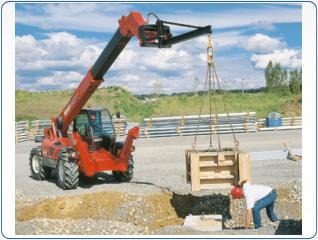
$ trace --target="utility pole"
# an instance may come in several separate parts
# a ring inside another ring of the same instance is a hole
[[[152,84],[154,89],[155,96],[158,97],[161,90],[162,86],[161,82],[158,80],[154,80],[156,81]]]
[[[198,93],[199,89],[199,79],[196,77],[194,80],[192,90],[193,90],[193,94],[196,95]]]

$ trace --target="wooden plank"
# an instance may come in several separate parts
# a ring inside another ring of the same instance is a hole
[[[223,189],[231,188],[233,185],[233,184],[229,182],[227,183],[218,183],[206,184],[202,184],[200,185],[201,187],[200,191],[201,190],[208,190]]]
[[[219,179],[234,179],[235,177],[235,176],[230,174],[230,172],[227,172],[225,171],[220,173],[206,172],[202,172],[200,173],[200,177],[201,181],[203,179],[212,179],[210,180]]]
[[[200,167],[200,172],[214,172],[218,173],[226,171],[228,172],[232,172],[233,171],[234,165],[232,164],[233,165],[225,166],[220,166],[204,167]]]
[[[195,153],[192,152],[190,157],[191,159],[191,167],[190,165],[191,171],[191,177],[192,191],[199,191],[200,189],[200,174],[199,159],[199,155]]]
[[[210,157],[216,156],[217,157],[219,152],[217,151],[209,152],[203,151],[205,152],[201,151],[192,151],[196,153],[201,157],[199,158]],[[235,151],[222,151],[225,156],[229,156],[230,155],[235,156]]]
[[[233,181],[233,179],[203,179],[201,180],[200,181],[201,185],[202,185],[205,186],[203,185],[216,184],[225,184],[232,183]]]
[[[214,161],[200,161],[200,167],[215,167],[219,165]],[[231,160],[227,160],[223,161],[222,167],[223,166],[231,166],[235,163]]]
[[[235,178],[235,167],[233,164],[228,166],[223,166],[205,167],[201,167],[200,170],[200,179],[221,179],[219,178],[230,179]]]
[[[234,180],[233,185],[238,185],[239,181],[239,165],[238,161],[239,160],[235,161],[235,163],[233,167],[233,171],[232,173],[234,176]],[[238,160],[238,155],[239,155],[237,152],[236,157]]]
[[[228,188],[232,187],[234,183],[234,179],[202,179],[200,182],[200,188],[201,190],[206,189],[213,189]]]
[[[199,156],[200,160],[200,162],[203,161],[209,161],[217,163],[218,157],[217,155],[212,155],[208,156],[204,155],[202,157],[201,153]]]
[[[239,153],[238,159],[239,167],[238,165],[239,171],[239,181],[245,180],[249,180],[247,181],[251,182],[251,166],[250,161],[249,154],[245,153]]]

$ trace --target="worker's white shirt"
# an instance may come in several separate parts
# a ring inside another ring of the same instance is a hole
[[[246,208],[249,209],[253,208],[256,201],[257,201],[264,197],[268,194],[274,189],[270,187],[262,185],[252,185],[248,182],[246,182],[243,186],[243,190],[246,201]]]

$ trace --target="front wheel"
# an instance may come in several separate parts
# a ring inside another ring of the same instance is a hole
[[[49,178],[51,174],[51,168],[44,166],[43,165],[41,158],[41,149],[38,147],[32,149],[30,154],[29,161],[30,169],[32,177],[33,178],[37,180],[44,180]]]
[[[119,171],[114,171],[112,172],[114,177],[117,181],[124,182],[129,182],[133,177],[133,173],[134,163],[133,158],[131,155],[130,158],[128,162],[128,167],[127,171],[123,172]]]
[[[67,151],[61,151],[59,155],[57,170],[57,183],[59,187],[65,190],[76,189],[78,185],[79,181],[79,171],[77,163],[72,159],[69,159]]]

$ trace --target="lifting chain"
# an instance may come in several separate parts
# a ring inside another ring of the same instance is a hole
[[[209,131],[209,150],[213,149],[212,143],[213,125],[215,124],[216,131],[218,140],[218,147],[221,151],[221,144],[218,123],[219,121],[218,119],[217,102],[215,98],[214,102],[214,115],[215,121],[212,122],[212,94],[216,95],[217,89],[224,94],[226,93],[221,90],[220,84],[216,70],[214,58],[214,51],[212,43],[211,34],[208,34],[207,60],[207,70],[205,82],[204,87],[204,91],[207,91],[209,96]],[[234,132],[233,127],[225,101],[223,101],[224,105],[224,109],[225,109],[229,124],[230,124],[231,131],[233,138],[235,149],[239,151],[239,143]],[[197,137],[199,129],[203,107],[203,97],[201,103],[198,121],[194,141],[192,145],[193,150],[196,150],[197,144]]]

